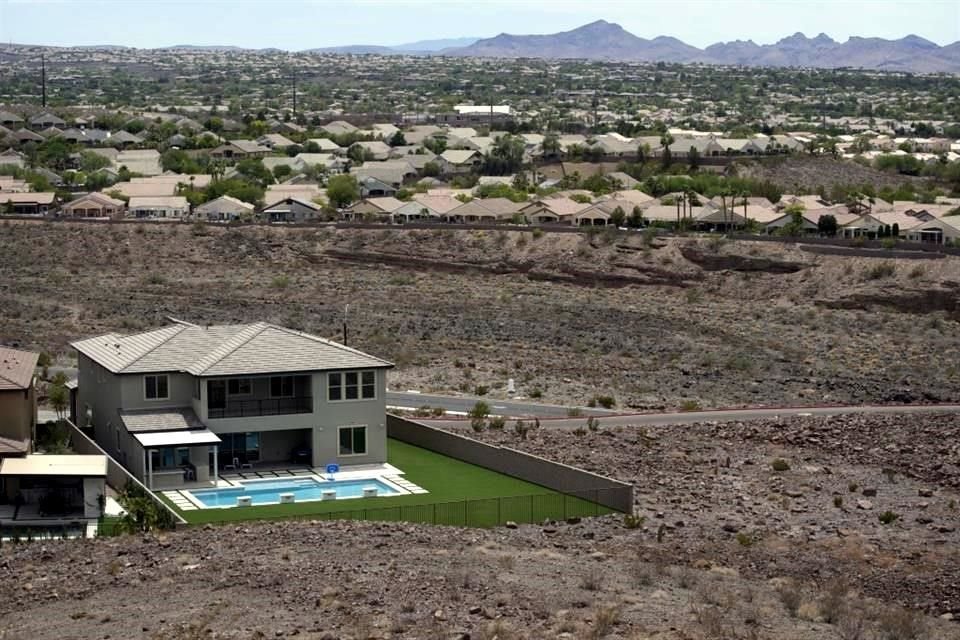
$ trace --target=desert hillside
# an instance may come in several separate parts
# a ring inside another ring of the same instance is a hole
[[[526,231],[383,230],[195,227],[189,225],[40,223],[5,223],[0,228],[0,341],[66,354],[69,340],[110,331],[131,332],[158,326],[170,315],[199,323],[270,321],[340,339],[345,306],[349,304],[348,343],[397,362],[390,386],[428,391],[501,394],[508,378],[516,379],[519,392],[552,401],[585,402],[597,394],[614,395],[619,407],[654,409],[696,404],[705,407],[766,404],[957,401],[958,397],[956,322],[960,259],[917,260],[819,255],[792,244],[687,238],[661,240],[642,235],[533,233]]]

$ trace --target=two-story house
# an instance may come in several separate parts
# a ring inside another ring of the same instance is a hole
[[[387,461],[385,417],[386,372],[393,364],[337,343],[316,336],[261,322],[247,325],[200,326],[178,321],[168,327],[133,335],[109,334],[72,343],[78,354],[78,419],[81,427],[92,429],[96,441],[150,488],[178,486],[190,481],[215,482],[220,470],[235,470],[298,463],[320,468],[332,463],[343,466]]]

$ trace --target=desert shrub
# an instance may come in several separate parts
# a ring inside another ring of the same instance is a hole
[[[573,430],[573,434],[579,437],[585,436],[587,432],[585,428],[579,427]]]
[[[771,461],[771,468],[775,471],[780,472],[784,472],[790,470],[790,466],[788,462],[780,458]]]
[[[914,640],[927,637],[926,625],[921,615],[916,612],[896,607],[885,607],[880,614],[878,622],[879,637],[885,640]]]
[[[838,495],[834,496],[833,503],[835,507],[840,508],[842,507],[843,503],[843,497]]]
[[[443,416],[446,412],[446,411],[443,407],[437,406],[439,407],[433,407],[432,411],[431,412],[434,417],[438,417]]]
[[[544,234],[543,230],[539,228],[534,228],[532,232],[532,236],[534,240],[540,239]]]
[[[701,407],[698,401],[694,400],[684,400],[681,405],[681,411],[687,412],[700,411]]]
[[[603,395],[599,395],[594,397],[595,404],[607,409],[613,408],[616,404],[615,398],[613,396]]]
[[[272,287],[276,289],[284,289],[288,287],[290,283],[290,278],[285,275],[279,275],[274,277],[271,283]]]
[[[752,535],[742,532],[736,533],[736,539],[739,545],[745,547],[750,547],[754,545],[755,541],[754,537]]]
[[[475,389],[475,395],[482,396],[487,395],[489,391],[489,387],[486,385],[478,385]]]
[[[597,432],[599,429],[599,423],[598,419],[594,416],[589,416],[586,423],[587,429],[591,432]]]
[[[911,269],[908,275],[912,279],[917,279],[922,277],[925,273],[925,268],[921,265],[917,265]]]
[[[468,418],[470,419],[471,427],[475,432],[482,432],[486,425],[486,420],[490,412],[490,407],[485,401],[477,401],[468,413]]]
[[[541,399],[543,395],[543,394],[542,390],[538,388],[535,388],[529,392],[529,397],[533,399]]]
[[[778,595],[781,602],[788,613],[792,617],[796,617],[799,610],[803,602],[803,592],[797,583],[791,580],[781,585],[777,590]]]
[[[820,611],[825,621],[831,624],[837,623],[843,616],[847,607],[847,595],[849,591],[848,585],[841,579],[831,584],[830,588],[823,594],[820,600]]]
[[[893,262],[885,261],[877,264],[867,269],[864,274],[866,279],[873,280],[888,278],[896,274],[896,266]]]
[[[505,419],[501,416],[494,416],[489,419],[488,424],[488,428],[492,430],[503,430],[505,427]]]
[[[599,640],[608,636],[612,631],[614,626],[619,622],[621,613],[620,607],[616,605],[598,605],[593,613],[593,626],[589,633],[589,640]]]
[[[848,488],[849,492],[854,493],[858,490],[859,486],[856,482],[852,482],[848,484]]]
[[[583,415],[583,411],[579,408],[575,407],[567,409],[567,416],[571,418],[580,417]]]
[[[594,592],[601,590],[603,583],[603,573],[598,569],[594,568],[587,572],[581,579],[580,586],[585,590]]]
[[[644,517],[637,514],[625,514],[624,519],[624,524],[625,528],[630,529],[636,529],[640,527],[644,523],[645,519]]]
[[[897,242],[895,238],[888,237],[881,240],[881,247],[885,249],[893,249],[896,245]]]
[[[878,516],[879,520],[883,525],[887,525],[893,523],[901,517],[897,513],[887,510]]]
[[[513,429],[515,434],[522,440],[526,440],[530,427],[525,421],[518,419],[515,423]]]

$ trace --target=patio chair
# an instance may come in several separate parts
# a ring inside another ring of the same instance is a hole
[[[242,470],[246,469],[247,470],[253,470],[253,463],[248,461],[240,464],[239,468]]]

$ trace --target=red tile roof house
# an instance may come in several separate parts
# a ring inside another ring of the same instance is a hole
[[[29,452],[31,436],[37,415],[36,393],[34,386],[34,374],[39,354],[0,346],[0,457],[12,455],[24,455]]]

